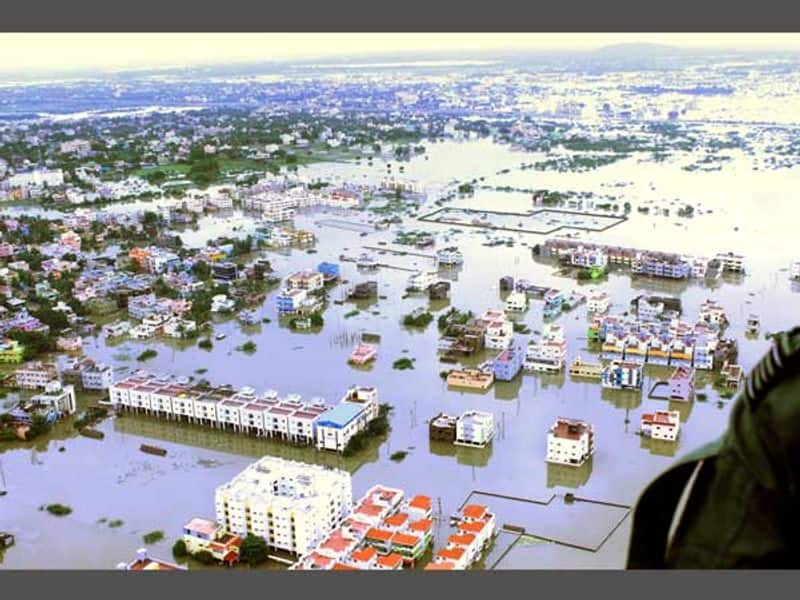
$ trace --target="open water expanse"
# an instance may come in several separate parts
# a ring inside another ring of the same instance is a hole
[[[199,368],[210,381],[337,401],[351,384],[377,385],[380,401],[394,405],[388,439],[349,459],[227,433],[128,415],[101,422],[102,441],[77,436],[67,422],[48,440],[1,448],[0,456],[8,494],[0,499],[0,528],[16,535],[16,543],[0,560],[4,568],[108,568],[132,559],[144,533],[163,529],[166,539],[150,547],[152,554],[171,559],[170,547],[192,516],[214,516],[213,491],[261,455],[271,454],[346,468],[353,473],[354,498],[377,482],[430,496],[441,515],[436,537],[443,540],[449,532],[448,517],[473,491],[551,501],[534,509],[497,501],[498,523],[526,524],[530,533],[594,549],[590,551],[529,538],[514,540],[503,534],[485,566],[499,568],[623,568],[631,520],[624,509],[563,501],[564,493],[629,507],[653,477],[679,457],[723,433],[732,401],[719,399],[707,374],[700,373],[696,386],[708,399],[669,406],[681,411],[682,427],[678,444],[648,442],[637,434],[642,413],[668,407],[668,402],[646,398],[652,382],[670,371],[648,367],[642,393],[602,391],[598,382],[574,381],[567,375],[522,375],[511,383],[497,383],[484,394],[449,391],[438,373],[450,366],[437,361],[435,320],[423,331],[402,327],[401,317],[419,306],[438,314],[450,306],[479,312],[503,306],[497,279],[506,274],[568,291],[579,286],[575,279],[559,276],[557,266],[532,258],[531,247],[547,236],[502,231],[490,235],[515,240],[514,246],[484,247],[487,234],[480,229],[423,223],[405,216],[400,229],[437,232],[437,248],[457,244],[465,256],[463,268],[442,273],[452,284],[450,300],[431,303],[422,295],[403,298],[409,271],[387,268],[361,274],[353,263],[339,261],[339,255],[357,256],[367,246],[392,248],[397,227],[363,236],[329,221],[366,222],[370,212],[308,212],[298,215],[295,225],[317,234],[316,254],[299,250],[266,253],[280,277],[326,260],[340,262],[344,279],[354,282],[377,278],[381,299],[370,304],[330,303],[320,333],[296,333],[278,324],[273,290],[258,313],[272,322],[245,328],[234,318],[217,322],[214,329],[228,334],[210,350],[162,341],[126,341],[109,346],[101,337],[86,341],[85,353],[123,370],[140,368],[190,377]],[[592,193],[598,202],[632,203],[628,220],[601,233],[581,233],[581,238],[635,247],[711,256],[722,250],[746,256],[748,275],[722,278],[712,284],[632,278],[625,272],[580,288],[600,287],[612,294],[612,313],[626,312],[634,296],[650,293],[681,296],[685,320],[694,321],[701,303],[709,297],[722,303],[731,322],[724,336],[739,340],[739,363],[748,370],[769,346],[762,333],[792,328],[800,314],[800,295],[788,279],[787,264],[797,258],[795,202],[800,176],[798,170],[753,171],[750,157],[736,156],[718,171],[684,171],[691,157],[675,157],[660,163],[629,158],[584,174],[518,169],[542,157],[481,141],[428,144],[427,154],[407,162],[398,177],[415,180],[429,195],[419,215],[435,210],[434,202],[455,182],[485,177],[480,185]],[[493,444],[484,451],[429,443],[427,420],[442,411],[457,415],[467,409],[492,411],[499,429]],[[578,470],[545,464],[546,430],[558,416],[583,419],[595,425],[597,451],[590,463]],[[473,196],[456,198],[446,206],[522,213],[532,208],[531,194],[478,189]],[[372,163],[319,163],[302,171],[313,178],[378,182],[390,171],[383,161]],[[237,212],[202,219],[199,232],[184,232],[184,242],[194,247],[217,235],[248,232],[251,219]],[[586,305],[559,316],[568,338],[568,363],[579,355],[596,360],[586,349]],[[361,330],[381,334],[377,362],[368,370],[349,367],[346,360]],[[434,268],[430,257],[378,254],[380,261],[403,269]],[[533,300],[529,311],[517,317],[535,331],[542,330],[542,302]],[[743,335],[749,313],[761,316],[761,334],[752,340]],[[58,518],[38,508],[54,501],[71,506],[73,514]],[[167,457],[153,457],[138,451],[142,442],[167,448]],[[394,371],[391,363],[404,356],[414,359],[414,370]],[[157,349],[158,356],[142,365],[134,358],[146,347]],[[248,339],[258,344],[251,356],[234,349]],[[674,216],[685,203],[696,207],[691,219]],[[346,285],[338,285],[330,294],[332,301],[342,298]],[[409,451],[401,463],[388,459],[397,450]],[[670,208],[670,216],[655,216],[655,207]],[[644,205],[652,207],[648,216],[636,210]],[[360,314],[345,318],[356,307]]]

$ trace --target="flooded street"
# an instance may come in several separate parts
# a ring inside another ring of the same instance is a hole
[[[506,495],[553,502],[533,512],[484,499],[498,514],[498,524],[530,521],[529,533],[599,547],[593,551],[523,538],[501,555],[498,549],[486,563],[497,568],[623,568],[631,519],[624,510],[564,504],[564,493],[631,507],[644,486],[677,458],[724,432],[732,400],[720,400],[707,373],[699,372],[696,389],[708,398],[684,404],[646,398],[652,383],[670,371],[647,366],[641,392],[602,391],[599,382],[574,380],[568,375],[520,375],[511,383],[497,383],[485,393],[449,391],[439,372],[451,366],[438,362],[436,321],[423,330],[404,328],[401,317],[421,306],[439,314],[451,306],[479,313],[503,306],[498,281],[503,274],[564,290],[602,288],[611,293],[611,313],[622,314],[638,294],[680,295],[685,320],[694,321],[701,303],[709,297],[721,302],[731,322],[725,335],[739,340],[739,363],[748,371],[769,346],[763,334],[794,327],[800,314],[800,294],[789,281],[786,266],[796,255],[794,206],[800,177],[798,170],[753,171],[744,155],[715,172],[683,171],[684,160],[638,163],[635,156],[587,173],[519,170],[519,165],[543,157],[482,141],[427,144],[427,154],[410,160],[398,178],[416,180],[429,195],[419,215],[435,210],[434,203],[455,180],[463,182],[485,175],[484,185],[585,192],[612,194],[634,206],[626,221],[599,233],[581,233],[582,239],[642,248],[709,256],[729,251],[745,255],[749,274],[739,278],[725,277],[711,284],[647,279],[614,272],[605,282],[586,284],[559,275],[556,265],[532,257],[531,247],[552,236],[497,232],[518,242],[513,246],[485,247],[485,232],[468,226],[453,234],[450,227],[404,217],[400,229],[437,232],[437,248],[457,244],[464,256],[464,267],[441,274],[451,282],[450,300],[431,303],[424,294],[403,298],[410,269],[434,269],[432,258],[382,254],[379,261],[401,268],[361,273],[352,262],[340,262],[342,278],[352,283],[377,279],[380,299],[368,305],[330,302],[319,333],[297,333],[279,324],[273,289],[257,313],[272,322],[247,327],[233,318],[216,322],[213,331],[228,334],[207,352],[191,344],[130,340],[110,345],[100,337],[84,341],[85,354],[121,369],[138,369],[205,378],[214,383],[322,397],[335,404],[352,384],[377,386],[379,401],[392,404],[390,436],[350,459],[224,432],[127,415],[102,422],[103,441],[80,436],[63,423],[50,441],[0,447],[0,460],[9,494],[0,498],[0,529],[16,535],[16,545],[0,555],[0,568],[109,568],[132,559],[146,532],[164,530],[165,539],[148,547],[154,555],[171,560],[171,546],[192,516],[214,517],[214,490],[259,457],[268,454],[345,468],[352,473],[354,499],[377,482],[433,497],[437,540],[449,535],[448,517],[474,492]],[[380,245],[433,255],[433,251],[394,246],[395,228],[362,236],[326,220],[365,221],[368,212],[300,212],[294,224],[317,234],[316,251],[265,252],[280,277]],[[576,470],[545,464],[546,432],[557,417],[579,418],[595,425],[597,450],[589,464]],[[477,450],[428,441],[428,421],[439,413],[460,414],[469,408],[493,413],[499,431],[489,449]],[[473,197],[458,197],[445,206],[521,213],[532,208],[530,194],[477,189]],[[655,443],[637,435],[641,414],[668,407],[681,412],[681,432],[678,444]],[[316,163],[301,172],[312,178],[378,182],[389,172],[384,161],[369,164]],[[235,210],[231,215],[202,218],[199,231],[183,233],[184,244],[197,247],[211,237],[246,231],[252,220]],[[586,348],[588,318],[585,304],[556,319],[565,328],[568,363],[578,356],[596,361]],[[346,364],[357,334],[364,331],[381,334],[377,361],[370,369],[357,369]],[[542,328],[542,302],[535,300],[519,318],[534,332]],[[745,339],[745,321],[751,312],[762,318],[759,337]],[[74,509],[67,517],[54,517],[39,507],[58,502]],[[169,451],[165,458],[140,453],[141,443],[154,443]],[[670,217],[637,212],[648,205],[672,208]],[[391,363],[404,356],[415,359],[413,370],[394,370]],[[144,348],[154,348],[159,355],[143,364],[135,361]],[[694,218],[675,217],[677,207],[695,205]],[[258,346],[252,355],[235,350],[248,339]],[[343,299],[345,284],[330,291],[331,300]],[[409,453],[400,463],[388,458],[399,449]],[[489,351],[470,363],[493,357]]]

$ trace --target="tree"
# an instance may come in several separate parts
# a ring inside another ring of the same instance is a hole
[[[269,550],[265,540],[261,537],[250,534],[245,537],[240,548],[240,559],[251,566],[256,566],[267,561],[269,557]]]
[[[186,557],[188,554],[188,552],[185,541],[179,538],[174,544],[172,548],[172,552],[175,557],[178,558]]]

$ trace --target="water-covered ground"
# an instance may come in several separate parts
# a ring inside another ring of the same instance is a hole
[[[586,533],[593,542],[604,538],[595,511],[563,503],[562,494],[572,491],[580,497],[632,506],[644,485],[676,458],[719,435],[725,429],[731,401],[720,402],[707,376],[699,378],[697,388],[709,395],[705,401],[670,406],[682,412],[681,440],[675,445],[649,443],[636,434],[641,414],[668,405],[645,397],[653,380],[669,372],[648,367],[642,393],[608,392],[593,382],[574,381],[568,376],[525,375],[480,394],[449,391],[438,374],[447,366],[436,360],[436,322],[423,331],[402,327],[401,316],[422,305],[437,313],[451,305],[476,312],[502,307],[497,279],[506,274],[569,291],[578,282],[558,275],[555,266],[532,259],[531,247],[545,236],[501,232],[517,241],[515,246],[484,247],[486,233],[469,227],[453,234],[448,227],[405,218],[401,228],[438,232],[438,246],[457,244],[465,256],[463,268],[446,274],[452,285],[450,301],[431,304],[423,295],[403,298],[408,271],[384,268],[373,274],[359,273],[354,263],[341,262],[343,277],[351,282],[378,279],[380,299],[346,319],[354,304],[330,304],[321,333],[295,333],[278,324],[272,291],[259,313],[273,322],[244,328],[233,318],[214,326],[228,335],[209,352],[187,344],[127,341],[110,347],[100,338],[85,344],[86,354],[120,367],[139,368],[136,357],[145,346],[158,350],[158,356],[143,365],[150,370],[205,377],[212,381],[338,400],[350,384],[377,385],[381,401],[393,404],[389,439],[350,459],[214,431],[127,416],[102,423],[103,441],[80,437],[62,427],[64,439],[7,449],[0,455],[9,494],[0,499],[0,529],[15,533],[18,544],[6,552],[1,565],[11,568],[109,568],[132,557],[147,531],[164,530],[167,539],[150,547],[153,553],[167,558],[183,523],[195,516],[213,516],[213,490],[259,456],[273,454],[339,466],[352,472],[355,497],[377,482],[430,495],[443,516],[437,535],[447,537],[447,518],[474,490],[543,500],[557,494],[544,513],[514,515],[514,520],[530,519],[533,531],[545,537],[571,539]],[[484,141],[428,144],[427,156],[413,159],[399,176],[418,181],[430,195],[419,215],[434,209],[433,201],[453,182],[485,176],[484,185],[594,193],[601,202],[607,194],[634,205],[627,221],[602,233],[582,234],[586,239],[708,256],[730,250],[746,255],[749,274],[707,284],[638,279],[615,273],[599,285],[613,296],[612,312],[624,312],[632,298],[643,293],[681,295],[686,319],[693,319],[705,298],[718,299],[732,322],[726,334],[739,338],[739,363],[749,369],[768,347],[765,338],[745,339],[744,324],[751,311],[762,317],[762,332],[791,328],[800,312],[800,295],[791,286],[786,268],[796,252],[794,196],[800,176],[796,170],[754,171],[744,156],[713,172],[682,170],[688,159],[640,163],[635,156],[584,174],[517,169],[537,157]],[[329,220],[365,221],[370,213],[328,214],[317,211],[298,216],[295,224],[318,234],[317,252],[267,253],[281,276],[385,242],[391,248],[395,230],[367,234],[337,226]],[[496,568],[622,568],[630,522],[629,515],[595,553],[522,538],[507,552],[496,548],[488,564],[503,556]],[[426,421],[441,411],[458,414],[468,408],[493,412],[500,431],[489,449],[475,450],[430,443]],[[545,464],[546,429],[560,416],[585,419],[596,427],[597,451],[590,464],[575,471]],[[521,212],[532,208],[530,194],[477,189],[475,196],[455,198],[451,206]],[[378,182],[389,170],[378,159],[372,164],[317,164],[304,170],[309,176]],[[381,334],[377,363],[367,371],[346,365],[356,334],[364,330]],[[559,317],[568,337],[568,360],[585,355],[587,318],[585,305]],[[205,217],[202,229],[186,241],[192,245],[246,226],[247,217]],[[432,259],[384,254],[380,261],[403,268],[433,268]],[[534,331],[542,328],[541,303],[536,300],[521,318]],[[66,503],[75,512],[61,519],[39,510],[41,504]],[[141,442],[153,442],[169,450],[164,459],[139,452]],[[669,207],[671,216],[643,215],[636,210],[642,205]],[[394,371],[391,362],[404,356],[415,359],[413,371]],[[675,209],[688,203],[696,207],[693,219],[677,218]],[[248,339],[257,343],[257,352],[249,356],[234,349]],[[409,451],[401,463],[388,459],[397,450]],[[100,519],[121,519],[123,524],[113,529]],[[611,530],[617,514],[599,519]],[[331,299],[341,298],[345,285],[333,289]]]

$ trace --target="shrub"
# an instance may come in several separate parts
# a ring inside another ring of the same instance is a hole
[[[393,369],[402,370],[412,369],[414,368],[412,359],[405,357],[396,360],[393,364]]]
[[[172,551],[173,555],[177,558],[182,558],[188,556],[188,551],[184,540],[180,539],[173,544]]]
[[[401,462],[408,454],[408,452],[406,451],[396,451],[390,456],[390,460],[397,462]]]
[[[216,562],[216,560],[211,552],[207,550],[202,550],[197,552],[192,555],[192,558],[202,564],[208,565],[212,564]]]
[[[58,516],[65,516],[71,514],[72,510],[69,506],[63,505],[58,503],[54,503],[46,506],[46,510],[51,514]]]
[[[205,350],[210,350],[213,348],[213,344],[210,338],[203,338],[205,339],[201,339],[198,343],[198,347]]]
[[[269,550],[265,540],[261,536],[247,535],[242,542],[240,553],[240,559],[251,566],[256,566],[267,561],[269,557]]]
[[[257,345],[252,341],[246,341],[240,348],[241,351],[250,354],[255,353],[257,349]]]
[[[153,358],[157,356],[158,352],[152,349],[147,349],[140,354],[137,358],[137,361],[143,362]]]
[[[165,537],[163,531],[159,530],[155,530],[148,533],[143,536],[144,543],[149,545],[154,544],[160,541]]]

